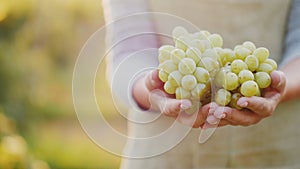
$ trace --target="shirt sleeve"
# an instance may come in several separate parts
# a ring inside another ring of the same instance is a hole
[[[148,2],[147,0],[103,0],[102,3],[104,11],[104,15],[106,24],[105,28],[106,30],[106,46],[107,50],[106,61],[107,68],[106,72],[107,78],[111,87],[114,100],[117,104],[121,104],[126,107],[137,107],[131,94],[132,90],[132,82],[136,79],[144,74],[143,68],[151,67],[155,67],[159,64],[155,52],[144,52],[145,50],[154,49],[157,51],[158,43],[151,14],[148,13],[149,9]]]
[[[287,30],[285,45],[285,50],[283,58],[281,63],[280,66],[282,66],[286,64],[292,60],[298,58],[300,58],[300,0],[293,0],[292,3],[290,11],[289,20]]]

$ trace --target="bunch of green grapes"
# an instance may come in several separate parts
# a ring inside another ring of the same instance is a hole
[[[219,49],[219,61],[222,67],[215,77],[215,85],[220,88],[215,95],[214,99],[217,104],[224,106],[229,105],[229,106],[237,109],[241,109],[241,107],[237,105],[237,100],[241,97],[261,96],[261,91],[271,85],[271,80],[270,73],[277,69],[277,63],[273,60],[269,58],[269,49],[262,47],[256,48],[255,44],[249,41],[245,41],[242,45],[237,45],[234,50],[228,49]]]
[[[211,81],[210,74],[216,73],[220,66],[218,60],[218,56],[216,48],[221,48],[223,44],[223,40],[221,36],[217,34],[212,34],[207,31],[202,31],[195,33],[189,33],[184,27],[177,27],[173,30],[172,34],[175,44],[174,46],[170,45],[160,46],[158,58],[160,63],[159,66],[159,77],[164,83],[164,89],[167,93],[175,95],[176,99],[189,99],[194,103],[192,104],[200,103],[209,97],[211,90],[210,91]],[[189,113],[193,113],[192,109]]]
[[[164,82],[164,90],[169,94],[174,94],[177,99],[190,99],[192,103],[200,105],[209,101],[213,100],[220,105],[224,106],[228,105],[238,109],[242,109],[236,104],[239,98],[244,96],[248,97],[261,95],[261,90],[270,86],[271,82],[270,72],[277,69],[277,65],[275,61],[269,58],[269,50],[263,47],[257,48],[252,42],[246,41],[241,45],[237,45],[234,49],[222,48],[223,44],[223,38],[218,34],[212,34],[207,31],[202,31],[194,33],[189,33],[184,27],[175,27],[172,33],[175,45],[162,45],[159,49],[158,59],[160,63],[158,67],[160,80]],[[215,93],[212,94],[212,89],[217,89]],[[200,107],[194,106],[194,109]],[[191,110],[190,113],[196,112]]]

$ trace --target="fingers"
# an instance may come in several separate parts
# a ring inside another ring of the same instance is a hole
[[[247,126],[255,124],[259,122],[262,118],[262,117],[257,114],[252,112],[248,110],[242,110],[242,111],[228,107],[224,107],[224,111],[225,115],[224,119],[228,121],[232,125],[236,125]]]
[[[146,87],[147,87],[149,91],[156,89],[162,89],[163,87],[163,82],[159,79],[158,74],[158,70],[154,70],[148,73],[147,74],[145,79]]]
[[[271,82],[271,87],[275,89],[280,93],[281,93],[285,90],[286,82],[286,78],[285,74],[281,71],[274,71],[269,75],[271,75],[272,83]]]
[[[245,108],[249,109],[254,112],[263,117],[271,116],[276,106],[273,102],[272,100],[261,97],[253,96],[251,97],[243,97],[238,100],[237,104],[242,107]]]
[[[178,99],[168,97],[164,92],[158,89],[156,89],[151,91],[149,96],[150,104],[151,106],[149,107],[153,110],[157,110],[163,113],[168,116],[173,117],[177,117],[180,111],[185,110],[191,107],[192,105],[191,101],[189,100],[176,100]]]

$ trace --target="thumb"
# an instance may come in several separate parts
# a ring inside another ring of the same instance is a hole
[[[281,71],[273,71],[270,75],[272,80],[271,87],[275,89],[280,93],[282,93],[284,91],[286,84],[286,78],[285,74]]]
[[[156,89],[161,89],[163,86],[163,82],[159,79],[158,74],[158,70],[153,70],[146,74],[146,81],[145,79],[146,86],[150,91]]]

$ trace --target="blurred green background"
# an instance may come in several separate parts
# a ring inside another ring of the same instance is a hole
[[[120,158],[102,150],[91,141],[82,130],[74,112],[72,100],[72,73],[75,62],[81,48],[89,37],[104,24],[101,0],[0,0],[0,126],[0,169],[46,169],[50,168],[57,169],[77,169],[101,168],[105,169],[118,168],[120,162]],[[107,118],[114,119],[114,110],[110,99],[105,99],[104,108]],[[100,98],[110,98],[105,80],[100,83]],[[124,121],[121,128],[126,127]]]

